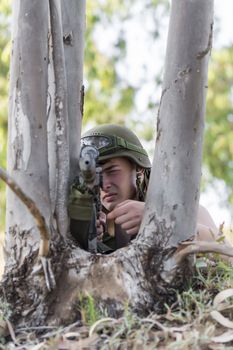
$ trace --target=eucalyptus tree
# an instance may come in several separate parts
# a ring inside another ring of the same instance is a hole
[[[8,155],[8,175],[1,171],[0,175],[9,185],[7,212],[8,217],[6,239],[7,260],[1,290],[8,303],[12,305],[12,321],[16,325],[64,324],[78,318],[80,294],[90,293],[94,297],[99,307],[105,307],[111,315],[121,313],[127,300],[133,309],[144,313],[158,308],[161,303],[170,298],[172,289],[181,287],[188,267],[192,267],[192,260],[186,261],[187,255],[200,249],[209,250],[209,246],[200,247],[196,242],[187,242],[195,233],[199,190],[208,60],[210,55],[213,23],[213,0],[207,0],[176,0],[172,2],[163,87],[158,116],[156,145],[151,178],[146,203],[146,212],[138,235],[131,245],[108,255],[96,255],[82,250],[69,239],[68,220],[66,208],[69,183],[73,178],[78,160],[83,100],[82,78],[85,5],[83,0],[70,0],[68,5],[66,1],[54,0],[47,1],[26,0],[14,2],[14,24],[11,72]]]

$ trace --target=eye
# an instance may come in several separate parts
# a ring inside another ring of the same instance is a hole
[[[120,172],[120,169],[114,168],[115,169],[111,169],[106,172],[107,174],[112,175],[116,174]]]

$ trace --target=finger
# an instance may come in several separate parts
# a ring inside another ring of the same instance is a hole
[[[139,228],[134,227],[134,228],[127,230],[126,231],[127,234],[131,236],[138,234]]]
[[[118,217],[123,215],[127,213],[128,212],[128,208],[125,206],[119,206],[121,207],[117,207],[110,212],[107,216],[107,219],[111,219],[109,220],[116,219]]]
[[[101,228],[97,228],[97,236],[102,236],[104,232],[103,233],[103,228],[101,225]]]
[[[101,220],[99,219],[97,219],[96,222],[96,227],[98,227],[102,226]]]
[[[117,204],[116,208],[118,208],[127,204],[133,201],[131,200],[126,200],[122,202],[118,204]]]
[[[99,219],[100,223],[100,225],[101,225],[105,226],[106,224],[106,219]]]
[[[106,220],[106,214],[104,212],[100,211],[98,217],[99,215],[99,219]]]
[[[97,235],[102,235],[104,232],[104,225],[100,222],[99,218],[96,222],[96,225]]]
[[[115,220],[115,219],[117,216],[115,211],[113,209],[111,212],[107,214],[107,220]]]
[[[131,220],[133,221],[128,221],[124,223],[121,225],[122,229],[126,230],[126,231],[131,229],[136,228],[136,230],[139,230],[140,225],[140,221],[139,221]]]
[[[129,213],[125,213],[127,214],[121,215],[116,217],[115,222],[115,224],[121,225],[127,223],[131,218]]]
[[[105,213],[101,212],[99,212],[97,221],[96,222],[97,227],[98,225],[102,225],[103,227],[103,231],[104,229],[104,228],[106,225],[106,221],[107,217]]]

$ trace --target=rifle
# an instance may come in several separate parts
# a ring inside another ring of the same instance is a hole
[[[102,184],[102,168],[98,164],[98,160],[99,152],[95,146],[89,145],[83,145],[81,148],[79,162],[79,169],[80,171],[78,179],[78,188],[82,193],[87,192],[92,195],[93,201],[93,211],[92,218],[91,222],[89,226],[88,237],[88,251],[95,254],[97,253],[97,231],[96,222],[100,213],[102,209],[101,201],[100,196],[100,191]]]

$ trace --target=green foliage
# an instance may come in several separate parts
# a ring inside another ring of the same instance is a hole
[[[233,282],[233,273],[232,266],[225,260],[223,260],[221,256],[217,254],[214,254],[214,261],[209,260],[205,260],[205,258],[199,259],[199,265],[196,265],[197,276],[195,277],[196,281],[201,283],[202,287],[206,291],[214,291],[218,290],[219,291],[223,289],[232,288]],[[203,265],[200,265],[201,260]]]
[[[232,95],[233,79],[233,47],[231,46],[218,51],[213,52],[209,72],[207,103],[206,129],[204,149],[204,162],[208,168],[212,178],[223,179],[228,188],[229,194],[229,200],[233,205],[233,120],[233,99]]]
[[[124,63],[127,50],[126,29],[125,25],[140,11],[140,20],[149,14],[153,19],[154,26],[148,34],[148,39],[154,40],[159,34],[159,28],[157,12],[158,5],[167,11],[169,3],[167,0],[158,0],[143,3],[139,0],[133,2],[129,0],[125,1],[121,0],[99,0],[87,2],[87,23],[85,43],[84,75],[86,80],[85,85],[86,89],[84,115],[84,124],[90,121],[95,124],[104,123],[111,123],[126,124],[126,118],[135,108],[135,97],[137,92],[140,87],[131,85],[126,76],[122,76],[119,72],[118,66]],[[108,30],[113,30],[108,50],[100,50],[99,43],[104,41],[101,35],[108,41],[109,37]]]
[[[90,294],[84,295],[80,294],[79,297],[79,310],[81,315],[81,319],[84,324],[91,325],[97,321],[100,317],[100,313],[97,309],[96,304],[94,299]]]
[[[84,123],[91,121],[96,123],[115,122],[120,124],[124,123],[125,115],[129,113],[132,108],[134,101],[134,89],[125,82],[120,82],[117,73],[116,64],[125,49],[125,39],[123,33],[120,32],[115,43],[115,52],[106,54],[102,53],[97,47],[95,35],[100,22],[106,23],[106,25],[110,25],[111,19],[117,15],[124,20],[127,16],[129,8],[129,2],[124,2],[120,0],[116,1],[111,0],[109,1],[103,1],[87,2],[87,24],[85,42],[84,76],[87,79],[85,99],[84,118]]]

